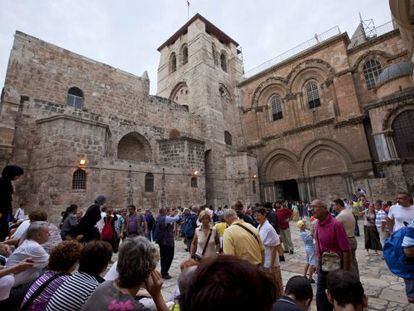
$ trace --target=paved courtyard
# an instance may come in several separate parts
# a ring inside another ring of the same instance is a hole
[[[364,247],[363,235],[358,238],[358,245],[357,256],[361,278],[368,300],[369,305],[368,310],[391,310],[395,311],[404,310],[414,310],[414,307],[409,306],[405,294],[405,290],[403,280],[397,277],[390,272],[381,257],[372,254],[367,256]],[[286,261],[281,263],[281,267],[284,285],[290,277],[295,275],[302,274],[304,265],[303,259],[305,255],[303,244],[298,234],[298,230],[293,222],[291,222],[292,237],[295,248],[295,254],[291,255],[285,255]],[[179,266],[181,262],[188,258],[188,253],[184,252],[184,246],[182,241],[176,241],[176,250],[175,257],[170,272],[172,279],[164,282],[163,289],[163,293],[166,300],[170,300],[176,284],[176,280],[179,274]],[[316,310],[315,299],[314,299],[311,310]],[[316,292],[316,286],[313,284],[314,296]]]

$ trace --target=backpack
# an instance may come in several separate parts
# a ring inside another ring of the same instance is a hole
[[[106,218],[104,219],[104,223],[105,223],[101,233],[101,239],[105,241],[111,241],[113,237],[112,219],[113,218]]]
[[[383,251],[383,255],[388,266],[392,273],[404,279],[414,279],[414,262],[408,262],[403,250],[402,243],[407,231],[407,227],[402,227],[402,228],[394,232],[389,238],[385,240]]]
[[[181,230],[182,236],[183,236],[187,238],[191,238],[194,236],[196,225],[196,221],[197,216],[193,214],[192,214],[188,216],[185,221],[181,228]]]

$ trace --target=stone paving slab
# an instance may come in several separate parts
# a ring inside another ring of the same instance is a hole
[[[405,295],[405,289],[403,280],[390,272],[381,256],[372,254],[368,255],[364,249],[364,243],[363,236],[357,238],[358,243],[357,258],[359,264],[360,276],[365,292],[368,297],[368,310],[389,311],[410,310],[414,311],[414,306],[410,306]],[[295,223],[291,221],[291,226],[292,240],[295,247],[295,252],[293,255],[285,254],[286,261],[281,263],[282,278],[285,286],[288,279],[295,275],[302,275],[304,266],[305,253],[303,243],[299,236]],[[166,301],[170,301],[172,297],[180,271],[179,267],[181,262],[189,258],[189,254],[184,251],[184,244],[182,240],[177,240],[176,243],[174,259],[170,270],[171,280],[165,280],[162,291]],[[316,310],[315,297],[312,303],[311,310]],[[316,285],[312,284],[314,295],[316,294]]]
[[[374,254],[367,255],[364,249],[364,243],[363,236],[357,238],[358,243],[357,256],[360,272],[361,280],[368,298],[368,310],[414,310],[414,307],[409,305],[405,295],[405,287],[402,279],[392,274],[388,269],[382,257]],[[286,261],[281,263],[282,276],[285,285],[290,276],[301,275],[303,272],[305,254],[302,240],[300,238],[294,222],[291,222],[292,239],[295,247],[294,255],[286,254]],[[163,289],[163,293],[166,300],[169,300],[174,290],[179,272],[179,267],[180,263],[188,258],[188,253],[184,252],[184,246],[181,240],[176,241],[176,252],[170,273],[173,278],[164,282]],[[311,310],[316,310],[315,301],[313,301]],[[316,287],[313,283],[314,294],[316,294]]]

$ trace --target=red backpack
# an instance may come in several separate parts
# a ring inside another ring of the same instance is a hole
[[[101,233],[101,239],[105,241],[111,241],[113,237],[112,218],[113,217],[105,217],[104,222],[104,226]]]

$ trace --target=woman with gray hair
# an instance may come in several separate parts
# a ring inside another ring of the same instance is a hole
[[[160,273],[155,270],[159,258],[157,248],[144,237],[136,237],[125,240],[120,247],[117,265],[118,278],[113,281],[107,281],[99,286],[91,296],[81,310],[88,311],[125,310],[150,310],[135,298],[140,289],[144,287],[148,291],[155,303],[157,310],[163,311],[168,309],[161,293],[161,289],[163,282]]]

